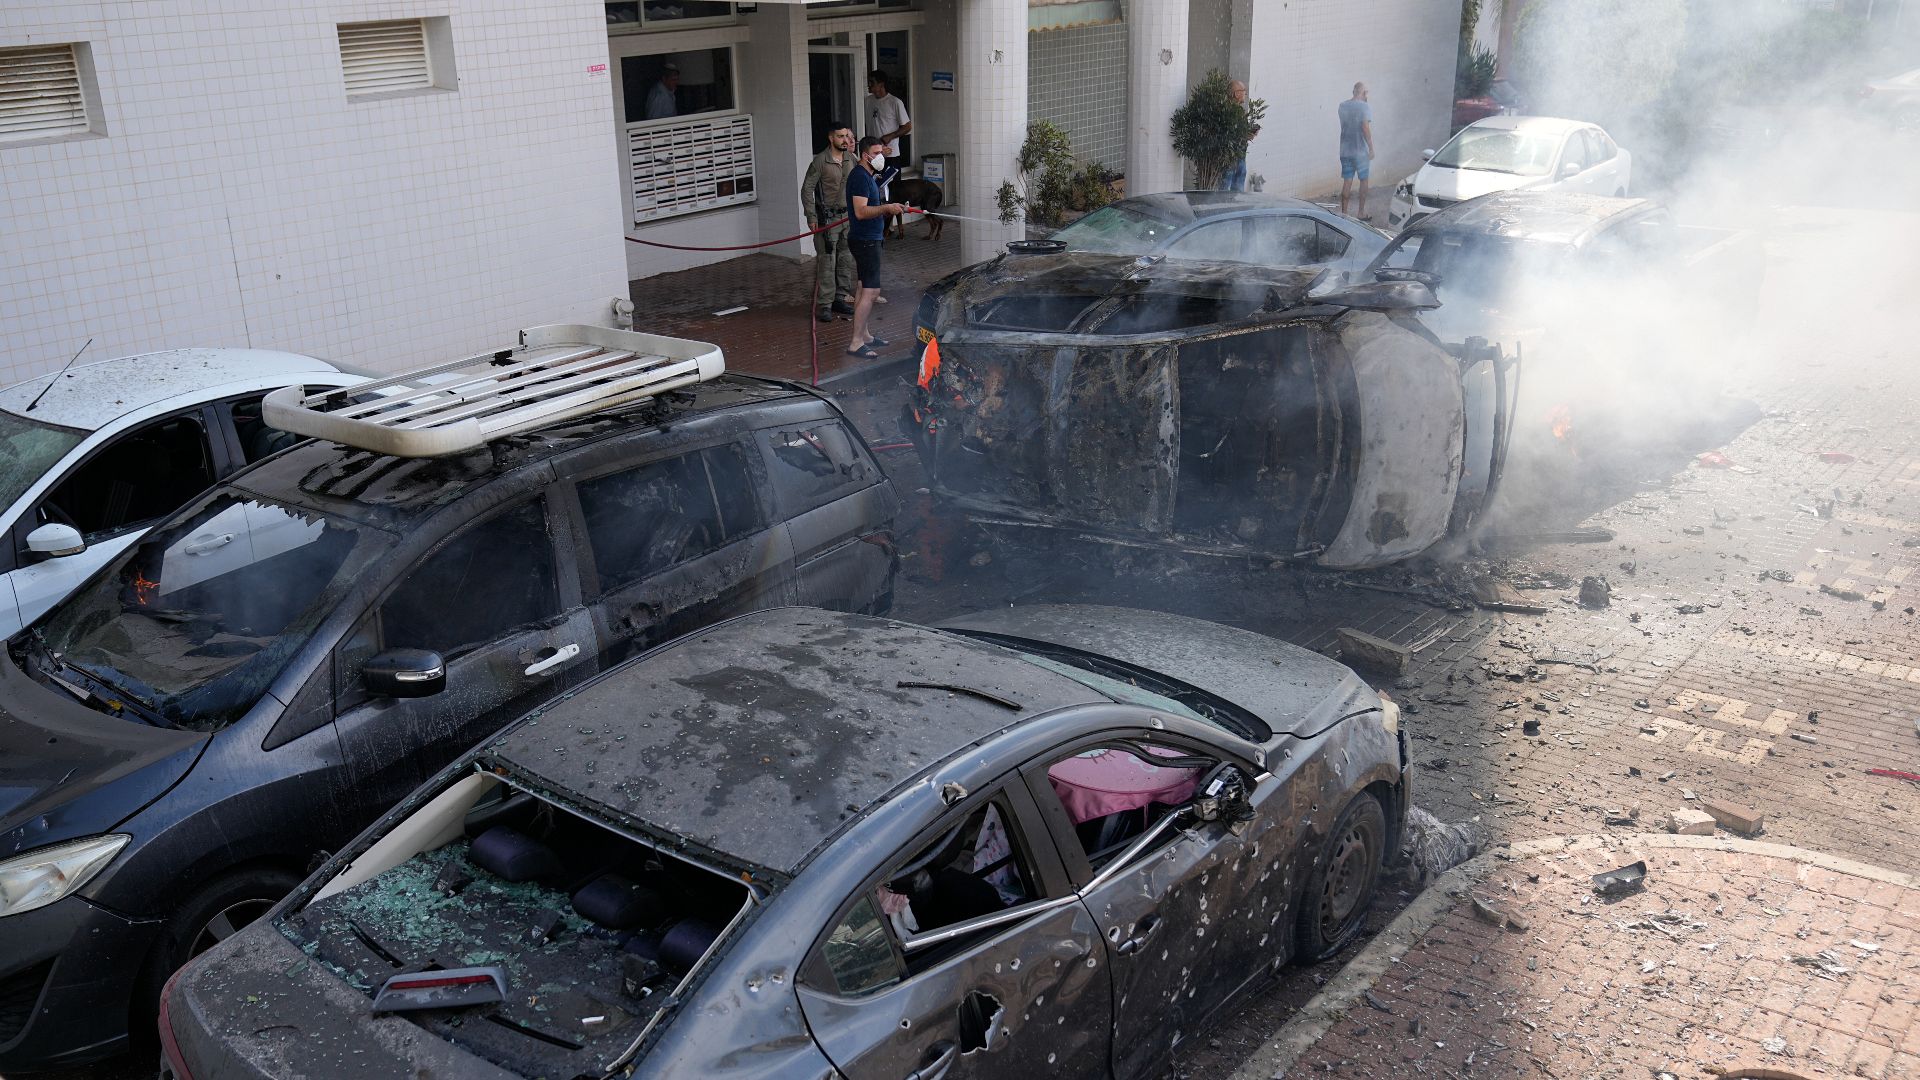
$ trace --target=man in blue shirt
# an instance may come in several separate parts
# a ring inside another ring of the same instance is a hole
[[[1342,181],[1340,200],[1340,212],[1347,215],[1356,179],[1358,182],[1357,217],[1366,221],[1367,182],[1370,175],[1370,163],[1374,153],[1371,132],[1371,112],[1366,84],[1357,81],[1353,89],[1353,96],[1339,105],[1340,139],[1339,149]]]
[[[883,202],[878,178],[886,168],[885,143],[876,136],[860,138],[857,148],[859,163],[848,176],[846,186],[849,219],[848,242],[859,283],[854,309],[852,333],[846,355],[879,360],[878,348],[889,343],[868,331],[868,320],[880,288],[880,266],[881,248],[888,215],[905,213],[904,204]]]

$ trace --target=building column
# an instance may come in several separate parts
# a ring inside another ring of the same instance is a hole
[[[960,138],[956,192],[958,208],[972,220],[962,221],[962,258],[967,264],[991,258],[1003,251],[1005,242],[1024,236],[1022,223],[999,224],[996,195],[1002,183],[1015,178],[1016,161],[1027,127],[1028,59],[1028,6],[1026,0],[958,0],[958,55],[956,76]]]
[[[1184,185],[1183,161],[1172,148],[1171,116],[1187,99],[1189,0],[1130,0],[1127,15],[1129,60],[1128,135],[1126,166],[1126,191],[1129,196],[1181,190]]]

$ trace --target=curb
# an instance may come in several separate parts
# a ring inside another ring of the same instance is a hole
[[[1485,879],[1501,863],[1561,852],[1629,848],[1648,850],[1714,850],[1772,857],[1905,888],[1920,889],[1920,876],[1786,845],[1722,837],[1643,833],[1619,835],[1586,834],[1517,841],[1494,849],[1440,875],[1315,995],[1232,1073],[1229,1080],[1271,1080],[1280,1076],[1336,1024],[1393,964],[1399,955],[1463,900],[1465,889]]]

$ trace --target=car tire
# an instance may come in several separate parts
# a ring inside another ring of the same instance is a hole
[[[155,1026],[160,994],[171,974],[188,961],[260,916],[298,885],[300,877],[277,868],[263,867],[224,874],[192,894],[168,918],[160,936],[148,956],[135,989],[129,1030],[137,1045],[144,1046],[155,1041]]]
[[[1326,960],[1341,951],[1361,929],[1373,898],[1385,864],[1387,835],[1386,815],[1378,800],[1364,792],[1353,799],[1338,816],[1307,879],[1300,902],[1296,928],[1295,962],[1309,964]]]

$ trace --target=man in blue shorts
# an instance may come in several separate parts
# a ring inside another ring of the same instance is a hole
[[[848,176],[846,184],[849,222],[849,245],[859,286],[854,304],[853,327],[847,354],[867,359],[879,359],[878,348],[887,346],[888,342],[872,334],[867,325],[880,287],[880,266],[881,248],[888,215],[905,213],[903,204],[883,202],[878,178],[886,169],[885,144],[878,137],[868,136],[860,139],[857,147],[858,163]]]
[[[1340,213],[1348,214],[1354,186],[1358,180],[1357,218],[1367,220],[1367,183],[1374,151],[1371,133],[1371,109],[1366,85],[1361,81],[1354,85],[1352,97],[1339,105],[1340,140],[1339,147],[1342,183],[1340,198]]]

